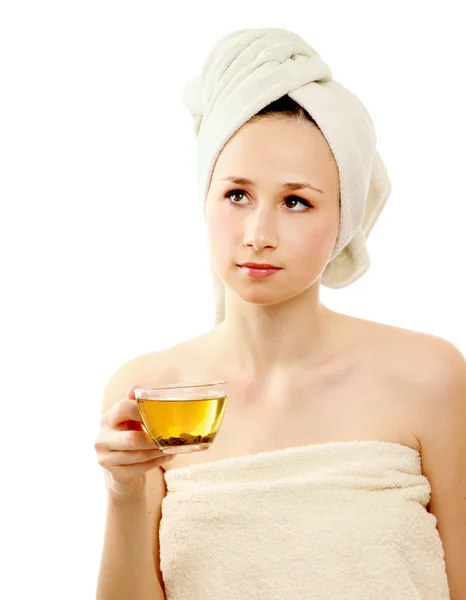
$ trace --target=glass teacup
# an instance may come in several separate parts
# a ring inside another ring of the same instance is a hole
[[[199,451],[208,449],[213,443],[222,422],[226,406],[227,394],[227,381],[215,381],[210,383],[181,385],[177,384],[150,388],[136,388],[134,392],[138,407],[145,430],[162,452],[169,454]]]

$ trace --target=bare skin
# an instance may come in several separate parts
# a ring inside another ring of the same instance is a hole
[[[179,455],[161,468],[166,470],[260,452],[333,441],[376,440],[399,443],[420,450],[419,434],[416,428],[416,416],[421,398],[416,398],[416,385],[406,385],[410,379],[409,372],[416,373],[415,346],[422,344],[423,334],[364,320],[328,311],[340,334],[335,343],[335,354],[324,357],[320,363],[298,368],[268,381],[245,379],[242,372],[229,365],[222,351],[218,329],[164,351],[165,359],[177,368],[170,373],[170,384],[174,381],[195,383],[223,379],[228,382],[228,402],[221,428],[211,448],[206,451]]]
[[[210,253],[215,269],[225,286],[226,319],[221,328],[222,345],[228,345],[229,362],[241,368],[246,378],[260,379],[263,375],[295,367],[298,362],[308,363],[327,351],[330,333],[327,329],[327,314],[319,299],[321,276],[331,257],[339,231],[339,178],[338,169],[326,140],[318,128],[310,122],[262,118],[242,127],[227,143],[216,162],[206,202],[206,223]],[[251,279],[238,265],[245,262],[268,263],[282,268],[276,275],[260,281]],[[310,189],[288,190],[282,186],[287,182],[304,182],[323,190],[319,192]],[[225,181],[231,175],[251,179],[254,184]]]
[[[177,365],[176,379],[167,382],[203,382],[222,379],[228,382],[228,402],[223,423],[214,443],[208,451],[179,455],[163,468],[169,469],[236,456],[331,441],[376,440],[400,443],[417,449],[421,446],[415,430],[413,391],[405,372],[413,357],[413,344],[421,343],[412,332],[336,313],[323,306],[319,297],[321,276],[331,256],[339,231],[339,171],[323,133],[313,123],[267,117],[246,124],[228,141],[216,161],[206,200],[206,227],[211,256],[220,279],[225,283],[226,321],[207,333],[167,351],[170,364]],[[247,261],[274,264],[282,269],[265,280],[252,280],[238,265]],[[288,190],[283,184],[289,182],[307,182],[318,189]],[[227,180],[231,176],[251,179],[253,183]]]

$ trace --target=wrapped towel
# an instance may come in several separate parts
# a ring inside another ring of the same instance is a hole
[[[329,263],[322,276],[322,284],[331,288],[340,288],[351,284],[368,270],[370,261],[365,242],[391,192],[391,185],[386,168],[376,148],[376,135],[371,117],[360,100],[352,93],[333,79],[331,69],[311,46],[295,33],[279,28],[237,30],[228,34],[216,42],[205,60],[201,73],[187,81],[183,93],[183,103],[191,113],[197,138],[198,158],[197,172],[200,198],[205,203],[215,162],[223,147],[238,129],[264,107],[286,94],[307,110],[326,138],[338,166],[340,179],[340,229],[338,239]],[[211,266],[216,297],[216,324],[224,320],[224,286]]]
[[[437,519],[426,510],[431,492],[429,481],[422,473],[419,452],[407,446],[389,442],[336,442],[291,448],[232,458],[168,470],[165,474],[167,493],[163,501],[160,528],[160,563],[168,600],[448,600],[449,594],[442,542],[436,528]]]

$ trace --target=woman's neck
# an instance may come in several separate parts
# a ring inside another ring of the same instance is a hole
[[[216,328],[214,335],[216,348],[219,354],[234,372],[243,373],[245,377],[256,377],[289,371],[306,365],[319,364],[335,354],[335,349],[341,336],[340,326],[345,316],[334,312],[319,303],[313,310],[308,305],[305,311],[300,311],[295,308],[275,310],[271,307],[255,306],[248,306],[246,310],[226,310],[226,320]]]

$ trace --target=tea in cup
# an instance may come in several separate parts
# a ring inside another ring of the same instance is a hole
[[[181,385],[176,384],[150,388],[136,388],[134,391],[144,428],[160,450],[167,454],[182,453],[206,450],[212,445],[222,422],[226,406],[227,394],[227,381],[215,381],[210,383]]]

